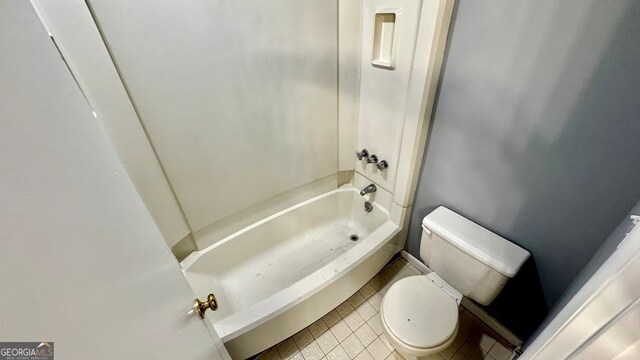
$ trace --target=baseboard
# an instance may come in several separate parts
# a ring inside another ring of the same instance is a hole
[[[470,312],[477,317],[490,328],[501,336],[516,348],[521,348],[523,341],[486,312],[478,305],[471,300],[465,297],[462,301],[461,305]],[[425,274],[432,272],[426,265],[403,249],[400,255],[413,266]]]
[[[413,266],[419,270],[424,274],[428,274],[428,273],[432,272],[426,265],[403,249],[400,253],[400,254],[403,258]]]
[[[521,347],[523,343],[521,339],[505,327],[478,305],[471,300],[467,298],[463,298],[462,302],[462,306],[467,310],[477,317],[483,322],[490,328],[501,336],[517,349]]]

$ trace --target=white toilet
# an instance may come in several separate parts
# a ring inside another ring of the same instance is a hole
[[[441,206],[425,217],[422,224],[423,230],[420,248],[420,256],[424,262],[433,272],[425,275],[407,277],[398,281],[391,286],[383,298],[380,312],[385,333],[398,352],[407,359],[421,358],[444,349],[451,344],[456,335],[458,327],[458,307],[464,295],[480,304],[487,305],[493,301],[509,279],[515,276],[529,256],[529,252],[446,208]]]

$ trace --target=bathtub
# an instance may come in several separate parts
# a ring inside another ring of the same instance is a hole
[[[373,277],[402,246],[398,235],[400,227],[389,220],[389,212],[376,202],[371,212],[364,212],[364,199],[352,186],[346,186],[305,201],[255,223],[202,250],[193,253],[181,263],[184,274],[198,298],[206,298],[207,294],[214,293],[220,306],[217,311],[207,313],[205,321],[209,321],[234,359],[247,358],[289,337],[318,319],[344,301]],[[359,240],[350,239],[355,234]]]

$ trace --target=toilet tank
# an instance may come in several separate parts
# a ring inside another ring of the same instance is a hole
[[[440,206],[425,217],[422,224],[423,229],[419,255],[429,268],[464,295],[483,305],[489,305],[501,291],[509,279],[515,276],[530,255],[526,250],[454,212],[444,207]]]

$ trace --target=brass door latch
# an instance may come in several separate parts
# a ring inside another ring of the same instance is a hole
[[[207,300],[203,302],[198,299],[195,299],[194,303],[194,307],[195,307],[200,317],[203,319],[205,318],[205,310],[210,309],[215,312],[218,308],[218,306],[216,298],[214,294],[210,294],[207,296]]]

